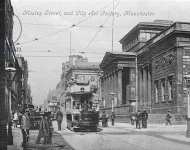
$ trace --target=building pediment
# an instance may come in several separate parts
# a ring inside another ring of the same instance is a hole
[[[131,52],[106,52],[100,65],[100,68],[103,69],[110,65],[111,64],[115,63],[117,64],[121,62],[125,63],[133,61],[135,61],[136,55],[135,53]]]

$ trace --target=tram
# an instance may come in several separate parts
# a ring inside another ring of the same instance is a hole
[[[70,111],[67,111],[66,115],[67,123],[67,128],[74,131],[97,131],[98,127],[99,119],[99,111],[96,111],[95,107],[94,109],[93,106],[92,101],[90,101],[90,95],[82,93],[83,94],[76,95],[79,97],[79,101],[74,101],[74,104],[71,110],[70,108]]]

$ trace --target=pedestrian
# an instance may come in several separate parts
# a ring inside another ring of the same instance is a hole
[[[58,126],[58,130],[60,131],[61,130],[61,126],[63,118],[63,114],[60,110],[60,108],[59,108],[56,114],[56,118]]]
[[[48,116],[49,130],[48,143],[48,144],[52,144],[52,140],[53,130],[52,120],[51,116],[51,112],[47,112]]]
[[[22,117],[24,113],[24,110],[19,110],[18,115],[18,125],[16,126],[21,127]]]
[[[22,146],[25,146],[29,140],[29,130],[31,125],[30,122],[29,114],[29,110],[26,109],[24,114],[22,116],[21,121],[21,125],[22,135],[23,139]]]
[[[144,110],[142,114],[142,128],[147,128],[147,126],[148,114],[146,110]]]
[[[112,126],[114,126],[115,118],[115,114],[116,113],[112,112],[111,117]]]
[[[172,112],[168,111],[165,118],[166,124],[167,125],[172,125],[171,121],[172,115],[171,117],[171,113]]]
[[[132,125],[134,125],[136,120],[136,115],[133,113],[132,112],[130,116],[131,124]]]
[[[142,114],[140,110],[138,110],[138,112],[136,114],[136,128],[139,129],[141,128],[141,126]]]
[[[106,127],[106,115],[105,111],[103,111],[102,118],[102,127]]]
[[[16,128],[19,122],[18,114],[17,110],[13,115],[13,127]]]
[[[39,144],[42,137],[44,138],[43,144],[48,144],[49,129],[50,129],[48,120],[48,116],[47,113],[44,113],[40,122],[39,132],[37,137],[36,144]]]

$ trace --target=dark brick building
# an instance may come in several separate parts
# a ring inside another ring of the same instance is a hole
[[[6,150],[7,148],[7,131],[6,127],[8,122],[9,114],[9,109],[8,92],[7,81],[5,68],[6,66],[6,60],[11,60],[10,50],[12,41],[12,32],[13,22],[12,18],[13,14],[13,10],[11,4],[9,0],[1,0],[0,3],[0,12],[1,10],[0,17],[0,115],[0,149]]]
[[[0,115],[0,149],[5,150],[7,149],[7,144],[12,144],[13,140],[11,126],[11,113],[17,109],[19,104],[23,104],[20,97],[18,97],[22,95],[21,90],[26,87],[27,89],[27,87],[22,85],[24,84],[26,85],[28,77],[28,75],[27,64],[25,60],[24,66],[19,67],[18,59],[16,56],[16,51],[14,45],[13,38],[12,33],[13,35],[13,16],[14,14],[12,6],[10,0],[1,0],[0,3],[0,57]]]

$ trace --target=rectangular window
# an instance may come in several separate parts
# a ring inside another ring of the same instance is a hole
[[[130,80],[131,82],[135,81],[135,69],[130,69]]]
[[[148,41],[151,37],[150,33],[145,32],[141,32],[143,33],[140,33],[140,41]]]
[[[131,87],[130,96],[131,94],[131,99],[135,99],[136,95],[136,88],[135,87]]]
[[[160,102],[158,100],[158,81],[155,81],[154,83],[155,95],[155,103],[156,103]]]
[[[164,102],[165,100],[165,79],[162,79],[161,82],[161,101]]]

